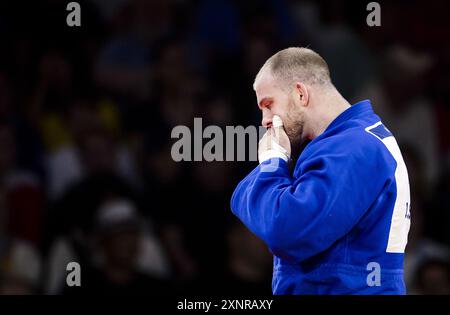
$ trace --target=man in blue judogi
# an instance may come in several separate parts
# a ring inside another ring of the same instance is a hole
[[[239,183],[232,196],[231,205],[232,211],[247,227],[264,241],[274,256],[272,289],[274,294],[406,294],[403,276],[404,255],[410,224],[410,197],[408,173],[399,148],[394,137],[374,112],[368,99],[351,105],[341,96],[332,83],[326,62],[314,51],[304,48],[288,48],[277,53],[267,60],[256,77],[254,85],[258,103],[263,116],[262,123],[268,130],[259,142],[259,165]],[[299,155],[299,149],[306,140],[310,141]],[[292,174],[289,170],[289,164],[296,160]]]

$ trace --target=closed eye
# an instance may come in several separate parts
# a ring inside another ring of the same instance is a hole
[[[263,98],[259,103],[259,108],[261,109],[266,108],[270,109],[273,103],[273,98]]]

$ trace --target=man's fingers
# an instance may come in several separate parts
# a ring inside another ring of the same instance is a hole
[[[272,139],[274,135],[273,132],[272,128],[269,128],[267,131],[267,147],[268,149],[272,149]]]
[[[274,129],[273,131],[273,135],[278,143],[279,141],[280,143],[281,137],[280,132],[285,132],[283,127],[283,123],[281,119],[278,115],[274,115],[272,121],[272,128],[270,129]]]
[[[266,150],[264,149],[270,149],[271,147],[272,136],[272,132],[271,128],[268,128],[262,138],[260,139],[259,144],[260,149]]]
[[[283,123],[281,119],[278,115],[274,115],[272,119],[272,126],[275,127],[282,127],[283,125]]]
[[[283,127],[283,123],[278,115],[273,117],[271,127],[269,127],[259,143],[258,154],[258,159],[260,163],[268,159],[276,157],[281,158],[286,161],[288,161],[290,157],[290,144],[289,139]]]

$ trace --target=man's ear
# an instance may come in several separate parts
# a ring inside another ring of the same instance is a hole
[[[304,84],[300,82],[296,82],[295,85],[296,96],[302,106],[308,106],[309,102],[309,97],[308,90],[305,84]]]

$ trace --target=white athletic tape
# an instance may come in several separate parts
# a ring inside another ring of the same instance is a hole
[[[269,150],[264,152],[259,155],[259,162],[260,164],[272,158],[280,158],[287,162],[288,162],[289,158],[283,153],[279,151],[275,150]]]
[[[274,115],[272,121],[272,126],[275,127],[282,127],[283,125],[283,123],[281,119],[278,115]]]
[[[259,154],[259,163],[261,163],[272,158],[280,158],[287,162],[289,159],[289,154],[287,150],[281,146],[274,140],[272,140],[271,143],[271,149],[270,149]]]
[[[272,140],[271,143],[272,146],[272,150],[276,150],[280,152],[286,156],[290,155],[289,154],[288,151],[276,142],[277,141]]]

